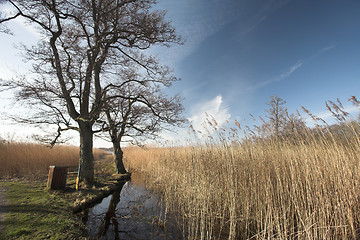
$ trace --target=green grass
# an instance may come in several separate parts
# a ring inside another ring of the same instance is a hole
[[[4,224],[5,230],[0,233],[0,239],[86,239],[82,237],[84,228],[79,217],[73,214],[71,209],[73,202],[66,198],[62,192],[47,190],[45,184],[41,183],[7,182],[0,182],[1,185],[7,188],[7,195],[9,203],[8,212]]]
[[[6,231],[0,232],[0,240],[17,239],[87,239],[83,236],[86,230],[84,225],[81,221],[81,216],[73,214],[73,208],[76,203],[80,203],[100,195],[114,185],[118,183],[117,179],[121,175],[113,174],[115,170],[112,157],[111,155],[102,156],[101,160],[95,162],[96,170],[95,178],[96,182],[92,188],[87,188],[80,184],[80,191],[75,191],[75,175],[68,175],[67,179],[66,190],[48,190],[46,187],[46,180],[40,182],[32,180],[22,181],[0,181],[0,185],[5,187],[9,204],[8,211],[4,225]]]
[[[86,239],[82,236],[85,231],[85,227],[80,220],[81,216],[74,215],[72,211],[75,203],[79,203],[95,197],[116,184],[118,175],[112,176],[115,171],[112,155],[105,152],[99,149],[94,149],[95,167],[95,176],[96,184],[91,188],[86,188],[81,182],[80,187],[80,191],[75,191],[75,183],[76,175],[72,174],[68,174],[66,191],[54,191],[46,189],[46,180],[50,165],[69,166],[78,166],[79,150],[77,147],[67,146],[57,146],[51,149],[43,145],[34,144],[18,143],[0,144],[0,185],[6,187],[9,204],[8,211],[5,222],[3,224],[5,230],[0,232],[0,240],[17,239]]]

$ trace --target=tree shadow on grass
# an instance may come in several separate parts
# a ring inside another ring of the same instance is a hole
[[[53,208],[49,209],[49,206],[38,204],[9,204],[7,207],[8,212],[15,213],[24,213],[24,214],[28,213],[45,214],[58,213],[58,211],[62,208],[54,206]]]

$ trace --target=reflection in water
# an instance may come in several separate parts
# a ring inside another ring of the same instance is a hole
[[[132,176],[132,181],[123,184],[110,196],[106,198],[99,204],[84,212],[85,218],[83,219],[87,226],[89,235],[91,239],[155,239],[159,240],[166,239],[182,239],[176,227],[175,221],[165,214],[165,208],[162,204],[161,199],[155,194],[146,189],[142,183],[136,176]],[[166,226],[164,223],[166,218]]]
[[[116,214],[115,211],[117,206],[120,201],[120,194],[125,182],[123,182],[116,191],[112,194],[108,210],[105,215],[105,217],[99,228],[98,232],[96,235],[96,239],[100,239],[103,236],[105,236],[108,229],[110,225],[111,220],[114,228],[114,239],[118,240],[119,239],[118,228],[118,222],[116,218]]]

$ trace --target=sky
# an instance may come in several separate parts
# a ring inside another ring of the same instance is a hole
[[[205,118],[204,111],[212,115],[221,123],[228,119],[252,124],[249,115],[264,117],[267,104],[273,94],[285,99],[289,112],[294,113],[303,106],[313,113],[331,122],[331,114],[326,110],[325,101],[330,100],[335,101],[338,97],[343,103],[345,108],[356,117],[359,110],[346,100],[353,96],[359,96],[360,91],[360,1],[314,0],[221,0],[184,0],[182,1],[159,1],[168,11],[168,17],[187,42],[182,46],[168,49],[164,57],[165,62],[171,62],[176,72],[183,80],[174,86],[174,92],[178,91],[185,99],[184,103],[190,120],[199,128],[201,123]]]
[[[360,96],[360,1],[356,0],[188,0],[159,0],[157,8],[166,10],[168,19],[186,42],[182,45],[175,45],[169,48],[155,47],[151,49],[151,53],[157,56],[161,61],[174,69],[174,73],[182,80],[174,84],[172,88],[166,91],[169,95],[179,94],[184,98],[185,116],[197,130],[201,129],[206,117],[205,113],[214,117],[220,125],[227,120],[252,125],[250,114],[264,117],[271,96],[275,95],[283,98],[290,113],[294,113],[303,106],[315,114],[331,122],[331,116],[326,110],[325,101],[330,100],[335,101],[338,97],[343,103],[345,109],[356,117],[359,110],[347,101],[351,96]],[[11,25],[18,30],[15,36],[0,35],[0,77],[10,76],[14,71],[24,71],[19,50],[14,50],[13,45],[24,40],[28,42],[36,42],[36,32],[32,29],[24,26],[20,21]],[[8,101],[9,95],[0,94],[3,112],[16,111]],[[179,130],[177,134],[163,133],[164,138],[175,140],[184,134],[184,130]],[[11,126],[5,130],[11,133]],[[0,134],[5,134],[3,129]]]

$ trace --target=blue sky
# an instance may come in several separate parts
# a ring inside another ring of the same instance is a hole
[[[227,118],[248,122],[250,112],[255,116],[264,116],[264,111],[267,107],[266,103],[273,94],[286,100],[289,111],[294,112],[304,106],[314,113],[327,118],[325,101],[340,99],[349,111],[357,114],[351,104],[345,101],[353,95],[360,96],[360,1],[352,0],[343,1],[335,0],[295,0],[291,1],[239,0],[196,0],[168,1],[162,0],[159,6],[168,10],[168,19],[171,19],[178,31],[187,41],[185,45],[168,49],[158,55],[171,64],[182,81],[174,85],[173,92],[178,92],[185,97],[184,103],[189,118],[196,121],[204,120],[203,110],[223,121]]]
[[[312,112],[325,118],[329,118],[324,101],[340,99],[348,110],[357,116],[357,110],[345,100],[354,95],[360,98],[360,1],[355,0],[182,0],[159,0],[158,8],[167,10],[167,17],[186,41],[184,45],[169,48],[155,47],[150,51],[175,70],[175,74],[182,79],[169,90],[169,94],[179,94],[184,97],[185,115],[198,129],[205,118],[205,112],[214,116],[220,124],[227,119],[240,121],[251,125],[249,114],[256,116],[264,116],[267,102],[272,95],[276,95],[286,100],[288,110],[292,113],[304,106]],[[19,67],[19,52],[12,49],[12,43],[26,39],[30,41],[36,39],[33,29],[24,27],[19,21],[12,26],[20,29],[16,37],[1,35],[0,77],[14,70],[21,71]],[[6,102],[6,96],[2,96],[2,102]],[[163,135],[170,138],[175,136]]]

